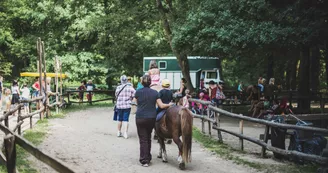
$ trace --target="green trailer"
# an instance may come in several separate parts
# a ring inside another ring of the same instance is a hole
[[[191,81],[194,87],[199,88],[200,86],[200,79],[204,78],[205,87],[208,87],[208,82],[212,80],[216,82],[220,82],[219,66],[220,60],[216,57],[208,57],[192,56],[188,57],[189,64]],[[149,64],[151,60],[156,60],[160,69],[161,73],[160,75],[161,79],[169,79],[171,82],[171,89],[179,89],[180,85],[180,80],[183,76],[181,70],[177,61],[176,57],[144,57],[143,64],[143,69],[144,73],[147,73],[149,69]]]

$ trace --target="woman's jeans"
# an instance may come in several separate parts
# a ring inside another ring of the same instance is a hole
[[[151,134],[156,122],[156,118],[136,118],[136,123],[140,146],[140,156],[139,160],[141,164],[149,164],[152,158],[151,153]]]

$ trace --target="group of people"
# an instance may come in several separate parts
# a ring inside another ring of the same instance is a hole
[[[204,85],[200,85],[202,86],[201,90],[198,95],[198,99],[204,101],[210,101],[217,106],[222,104],[226,98],[223,91],[223,87],[224,83],[222,81],[218,82],[218,83],[212,80],[209,83],[209,87],[207,88],[206,89]],[[206,106],[199,103],[196,103],[192,102],[192,104],[191,109],[193,113],[200,114],[205,114],[206,112],[207,107]]]
[[[141,77],[136,89],[134,89],[127,76],[124,75],[120,77],[120,85],[116,89],[115,95],[116,97],[116,103],[114,116],[114,120],[118,121],[117,136],[120,137],[128,138],[129,117],[130,115],[132,102],[137,104],[136,119],[136,123],[140,146],[140,156],[139,160],[143,167],[148,167],[152,158],[151,153],[151,139],[153,130],[155,127],[156,120],[158,113],[164,111],[170,106],[174,105],[173,101],[174,95],[182,97],[180,104],[186,107],[189,103],[185,100],[190,97],[189,92],[186,86],[186,81],[183,77],[181,80],[181,87],[177,92],[173,93],[170,89],[170,81],[167,79],[160,80],[160,71],[157,65],[156,61],[150,61],[148,74]]]
[[[9,111],[19,103],[19,100],[25,100],[39,96],[40,92],[40,90],[45,93],[45,89],[44,86],[46,86],[48,95],[49,94],[51,94],[51,88],[50,86],[51,78],[46,78],[46,82],[45,82],[42,77],[42,89],[40,88],[39,79],[40,78],[36,78],[34,83],[30,87],[25,83],[21,85],[19,83],[17,80],[13,80],[12,84],[10,88],[7,88],[3,87],[3,77],[0,76],[0,106],[1,110],[7,112]],[[25,114],[26,114],[30,112],[29,108],[28,103],[24,103],[24,110]],[[39,109],[39,105],[37,103],[37,109]]]
[[[90,91],[93,91],[97,89],[96,87],[97,86],[93,84],[92,80],[88,80],[88,82],[85,81],[87,80],[83,80],[82,82],[81,80],[81,84],[77,89],[79,92],[80,90],[79,95],[79,100],[80,104],[83,102],[84,98],[84,91],[89,91],[86,95],[88,102],[90,103],[92,100],[93,93]]]
[[[252,117],[260,118],[264,118],[264,115],[271,114],[281,114],[285,112],[288,106],[287,105],[287,99],[284,99],[280,101],[275,98],[274,96],[274,92],[278,90],[279,90],[279,86],[275,86],[275,79],[271,77],[268,84],[265,79],[261,77],[258,80],[258,84],[254,88],[258,91],[254,92],[256,93],[255,95],[253,91],[247,100],[251,100],[251,107],[250,112],[252,113]]]

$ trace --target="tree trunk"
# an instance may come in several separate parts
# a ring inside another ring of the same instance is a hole
[[[291,72],[292,68],[291,67],[293,59],[289,59],[287,62],[287,65],[285,67],[286,74],[285,81],[285,88],[288,90],[292,89],[291,88],[291,82],[290,84],[291,80]]]
[[[189,92],[193,92],[193,86],[191,82],[190,71],[189,66],[189,62],[186,54],[181,54],[183,55],[176,54],[177,56],[177,60],[178,58],[179,65],[181,69],[183,77],[186,79],[187,83],[187,88],[191,91]],[[171,49],[173,50],[174,49],[171,45]]]
[[[326,45],[325,53],[325,57],[324,60],[325,58],[325,62],[326,76],[326,86],[328,86],[328,44],[326,41],[325,45]]]
[[[223,71],[222,64],[222,60],[220,57],[218,63],[219,74],[220,80],[224,81]]]
[[[268,64],[267,69],[268,67],[267,72],[267,78],[268,80],[274,76],[274,63],[273,54],[270,54],[268,57]]]
[[[311,49],[311,69],[310,73],[311,75],[310,82],[311,86],[310,87],[312,91],[317,91],[318,89],[319,83],[320,65],[320,51],[318,47],[315,47]]]
[[[187,88],[192,92],[194,88],[191,82],[190,74],[189,63],[188,59],[187,54],[186,54],[175,49],[172,45],[172,34],[170,25],[167,14],[168,14],[167,10],[172,10],[172,3],[168,4],[170,8],[171,9],[165,9],[165,8],[162,3],[162,0],[156,0],[157,7],[160,13],[164,28],[165,34],[170,45],[172,51],[176,56],[183,75],[187,82]],[[173,15],[175,14],[170,14]]]
[[[308,98],[310,93],[310,81],[309,83],[310,75],[310,49],[307,47],[303,47],[302,50],[301,54],[300,71],[300,75],[299,90],[298,94],[301,98],[298,101],[298,109],[304,113],[310,113],[310,99]]]
[[[293,51],[292,56],[291,64],[290,69],[291,72],[290,77],[290,89],[292,90],[296,90],[297,82],[297,69],[299,57],[299,52],[297,51],[298,52]]]

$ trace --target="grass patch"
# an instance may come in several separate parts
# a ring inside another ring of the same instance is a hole
[[[75,103],[70,105],[65,109],[62,110],[62,112],[64,115],[71,112],[85,110],[91,108],[108,107],[112,107],[115,105],[111,102],[113,101],[106,101],[102,102],[98,102],[94,103],[91,105],[86,103],[84,104],[78,105],[80,104]]]
[[[49,120],[45,119],[43,121],[39,120],[35,126],[31,129],[25,131],[23,135],[24,138],[36,146],[42,143],[43,139],[46,137],[48,128],[48,121]],[[31,162],[27,158],[31,155],[30,154],[18,145],[16,145],[16,149],[17,157],[16,164],[19,172],[22,173],[36,173],[38,172],[34,167],[33,169]],[[2,173],[6,173],[7,171],[5,166],[1,164],[0,171]]]
[[[289,173],[315,173],[318,167],[317,165],[307,164],[309,165],[297,165],[288,161],[286,164],[265,164],[253,161],[249,161],[236,155],[241,154],[245,154],[245,152],[242,152],[231,147],[226,144],[222,143],[220,143],[216,140],[205,135],[198,129],[195,126],[193,129],[193,138],[195,139],[210,151],[214,152],[222,158],[233,161],[234,163],[247,166],[256,170],[268,173],[280,172]]]

